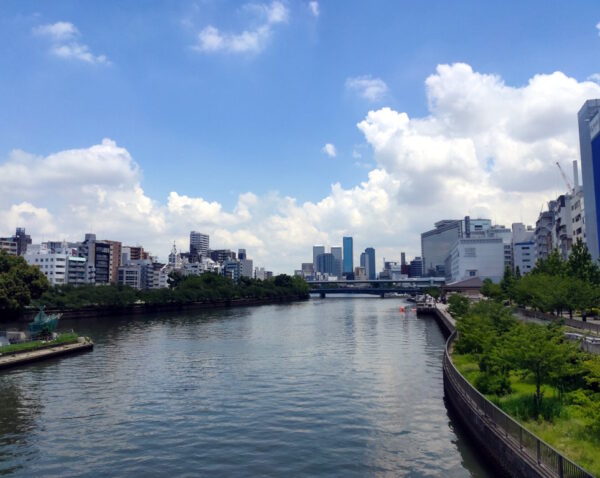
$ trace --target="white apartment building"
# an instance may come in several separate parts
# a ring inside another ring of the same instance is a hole
[[[478,276],[481,280],[488,278],[497,283],[501,280],[504,272],[505,265],[504,244],[502,238],[492,237],[474,237],[469,238],[462,238],[456,241],[450,252],[445,264],[446,278],[446,282],[451,283],[464,280]]]
[[[52,252],[44,245],[37,245],[33,246],[29,246],[24,257],[28,264],[38,267],[43,274],[45,275],[52,286],[67,284],[67,260],[70,254],[62,252]]]

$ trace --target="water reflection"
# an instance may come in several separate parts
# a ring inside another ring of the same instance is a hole
[[[0,437],[19,435],[19,440],[0,442],[0,469],[16,469],[15,475],[68,474],[210,474],[232,476],[357,476],[374,475],[449,476],[487,476],[453,425],[443,402],[441,356],[445,340],[434,321],[417,319],[413,312],[400,313],[401,300],[326,298],[299,304],[126,318],[113,317],[64,324],[95,338],[94,352],[25,368],[0,378],[0,401],[19,411],[21,424],[0,417]],[[1,417],[14,415],[7,410]]]

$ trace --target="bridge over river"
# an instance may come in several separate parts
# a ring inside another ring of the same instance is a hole
[[[445,282],[443,278],[411,278],[398,280],[388,279],[360,280],[315,281],[309,281],[310,292],[314,294],[319,294],[323,299],[326,295],[337,294],[363,294],[378,295],[383,298],[386,294],[403,294],[416,295],[421,294],[431,287],[440,287],[444,286]]]

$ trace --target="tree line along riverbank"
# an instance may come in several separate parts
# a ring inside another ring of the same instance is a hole
[[[169,277],[169,288],[142,290],[137,290],[128,286],[111,284],[101,286],[89,285],[75,286],[67,285],[51,287],[43,273],[36,267],[28,265],[22,257],[11,256],[0,250],[0,318],[6,320],[19,319],[30,305],[43,306],[53,310],[88,311],[95,309],[102,310],[136,311],[141,308],[164,307],[180,307],[190,305],[210,305],[263,303],[273,301],[304,299],[309,297],[309,287],[304,279],[283,274],[267,280],[259,280],[243,277],[236,281],[214,273],[186,276],[175,273]]]
[[[452,353],[452,360],[462,375],[486,397],[532,432],[574,461],[596,475],[600,476],[600,455],[597,451],[600,445],[600,357],[583,351],[577,344],[566,339],[564,327],[554,322],[546,326],[518,321],[509,308],[499,301],[489,300],[471,303],[464,297],[456,295],[449,298],[449,311],[456,320],[458,335]]]

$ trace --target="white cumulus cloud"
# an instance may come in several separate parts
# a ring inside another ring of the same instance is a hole
[[[79,31],[72,23],[63,21],[52,24],[41,25],[33,28],[33,33],[37,35],[47,37],[51,42],[50,53],[60,58],[80,60],[92,64],[110,64],[108,58],[104,55],[97,55],[93,54],[88,46],[77,40],[80,35]]]
[[[253,28],[247,29],[239,33],[222,32],[217,27],[210,25],[207,26],[199,32],[196,44],[191,47],[196,51],[206,53],[226,52],[229,53],[257,53],[263,50],[272,34],[273,26],[288,21],[289,10],[280,1],[274,1],[269,4],[250,4],[246,5],[246,9],[254,12],[261,20],[260,24]]]
[[[321,150],[323,152],[329,156],[330,157],[336,157],[337,153],[335,146],[331,143],[326,143]]]
[[[347,79],[345,84],[347,89],[355,92],[362,97],[372,102],[381,100],[388,93],[388,88],[385,82],[379,78],[374,78],[369,75],[354,77]]]
[[[0,236],[12,233],[17,226],[25,226],[36,242],[52,239],[81,240],[85,232],[95,232],[101,238],[120,240],[128,244],[142,244],[165,260],[174,239],[185,250],[190,229],[210,233],[211,247],[247,248],[255,263],[280,272],[291,272],[303,262],[312,260],[312,244],[340,245],[342,236],[350,234],[355,237],[356,261],[361,250],[371,245],[376,249],[378,269],[382,258],[398,259],[402,250],[410,256],[420,255],[420,232],[431,228],[436,220],[467,215],[489,218],[507,226],[521,220],[533,225],[541,205],[565,189],[554,162],[565,165],[579,156],[577,112],[586,99],[600,97],[600,85],[591,81],[578,81],[560,72],[535,75],[524,86],[508,86],[500,76],[476,72],[467,64],[440,65],[425,82],[429,112],[420,118],[387,107],[371,110],[356,124],[371,151],[368,156],[373,163],[361,182],[349,188],[336,183],[316,201],[302,201],[274,192],[259,196],[247,191],[237,197],[237,204],[229,210],[214,199],[172,192],[163,198],[151,198],[143,188],[140,168],[125,148],[108,139],[87,148],[64,150],[42,157],[15,150],[0,162]]]
[[[314,17],[318,17],[320,13],[318,1],[310,1],[308,5],[309,9],[311,13]]]

